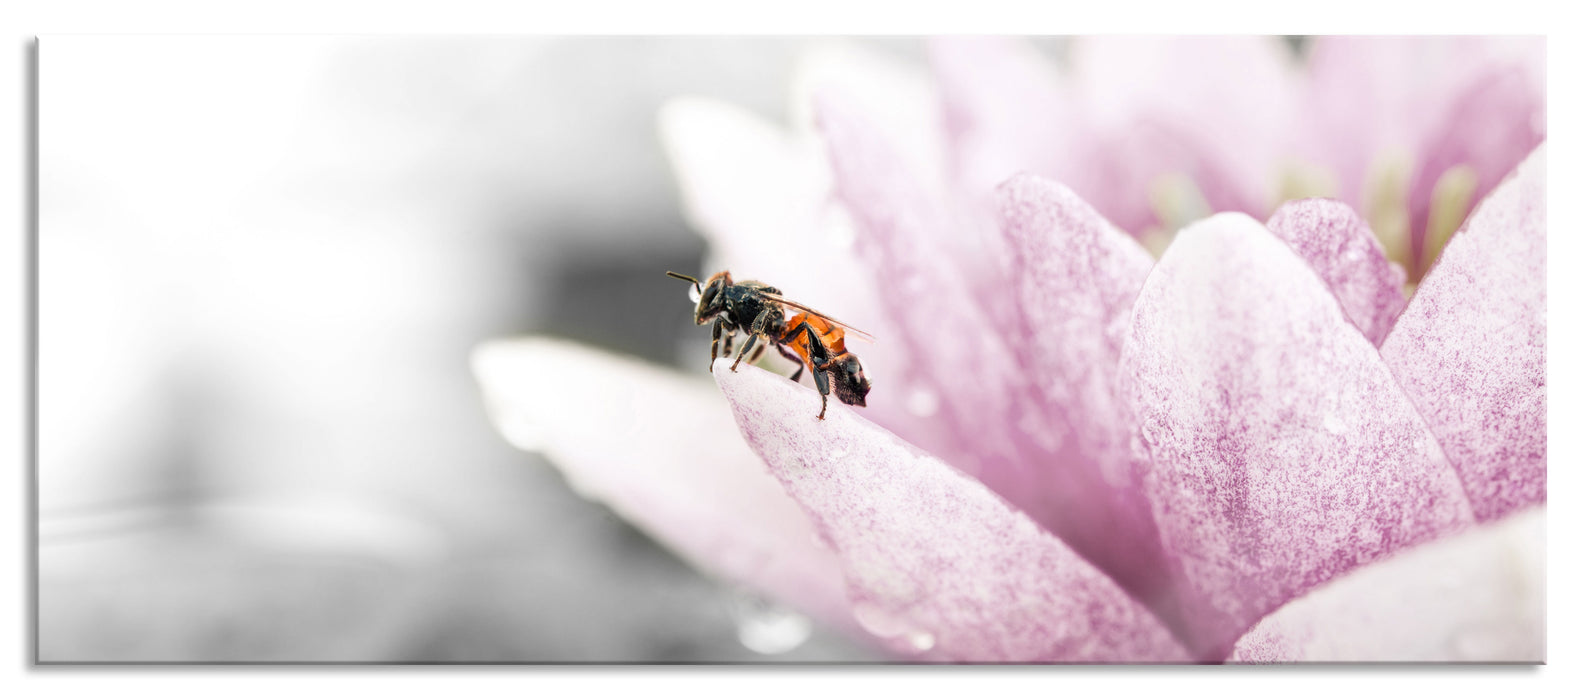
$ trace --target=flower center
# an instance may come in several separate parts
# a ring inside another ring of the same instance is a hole
[[[1422,255],[1414,259],[1411,248],[1412,225],[1409,202],[1415,162],[1405,149],[1392,148],[1381,151],[1371,162],[1361,192],[1361,211],[1389,259],[1406,270],[1405,291],[1409,297],[1471,211],[1478,183],[1476,170],[1464,164],[1450,168],[1437,179],[1430,195]],[[1158,260],[1179,229],[1212,213],[1210,205],[1192,178],[1184,173],[1171,173],[1157,177],[1148,188],[1148,200],[1159,223],[1143,230],[1138,240]],[[1338,180],[1331,170],[1309,163],[1293,160],[1282,169],[1275,205],[1295,199],[1338,196]]]
[[[1139,239],[1145,248],[1157,259],[1162,255],[1177,231],[1188,224],[1211,215],[1212,210],[1204,195],[1191,177],[1183,173],[1169,173],[1155,178],[1150,184],[1148,190],[1149,203],[1158,220],[1158,224],[1145,229]]]
[[[1409,208],[1410,187],[1414,172],[1413,160],[1403,149],[1390,149],[1378,155],[1371,164],[1362,195],[1363,215],[1380,241],[1388,258],[1401,265],[1406,272],[1406,292],[1410,295],[1464,221],[1470,211],[1477,185],[1477,173],[1468,165],[1458,165],[1448,169],[1437,179],[1431,192],[1427,220],[1422,223],[1424,230],[1423,250],[1420,257],[1413,257],[1410,243],[1412,226]]]
[[[1408,271],[1408,285],[1415,285],[1417,278],[1413,276],[1410,255],[1410,227],[1408,201],[1412,165],[1410,155],[1402,149],[1388,149],[1374,158],[1365,177],[1362,194],[1362,214],[1380,242],[1388,259],[1399,264]]]
[[[1436,182],[1432,192],[1426,226],[1421,272],[1425,273],[1441,253],[1451,237],[1465,220],[1470,210],[1477,185],[1477,173],[1472,167],[1462,164],[1448,169]]]

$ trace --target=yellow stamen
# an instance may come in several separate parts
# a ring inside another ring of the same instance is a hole
[[[1138,239],[1141,244],[1157,261],[1168,247],[1174,237],[1173,231],[1157,226],[1148,226]]]
[[[1158,227],[1149,227],[1140,237],[1141,242],[1156,258],[1161,255],[1179,229],[1192,222],[1209,216],[1212,212],[1206,198],[1190,177],[1182,173],[1172,173],[1160,176],[1150,183],[1148,194],[1150,205],[1159,221]]]
[[[1410,156],[1402,149],[1383,150],[1370,164],[1362,193],[1363,213],[1389,259],[1403,266],[1408,272],[1409,279],[1415,280],[1410,252],[1408,196],[1413,167]]]
[[[1287,163],[1282,170],[1276,205],[1291,200],[1317,197],[1338,198],[1338,178],[1332,170],[1309,162],[1294,160]]]
[[[1450,239],[1461,225],[1469,212],[1477,185],[1477,175],[1473,167],[1463,164],[1448,169],[1436,182],[1432,192],[1426,228],[1424,254],[1420,270],[1426,272],[1437,259]]]

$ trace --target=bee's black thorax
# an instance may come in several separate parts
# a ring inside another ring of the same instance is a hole
[[[765,331],[775,338],[783,331],[784,313],[780,304],[763,296],[763,292],[780,294],[778,289],[759,282],[748,280],[736,284],[723,290],[727,321],[741,330],[748,330],[767,308],[773,311],[769,316]]]

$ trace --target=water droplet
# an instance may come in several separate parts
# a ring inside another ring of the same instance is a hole
[[[1326,430],[1333,434],[1338,435],[1347,431],[1348,427],[1338,416],[1332,413],[1326,413],[1323,421],[1323,425]]]
[[[906,409],[914,415],[921,417],[928,417],[937,413],[939,406],[939,399],[937,393],[930,389],[922,387],[918,387],[911,390],[906,399]]]
[[[878,637],[896,642],[916,652],[923,652],[932,649],[936,643],[936,637],[931,633],[920,629],[908,619],[869,602],[861,602],[853,605],[853,615],[862,627]]]
[[[730,607],[732,616],[736,622],[738,638],[743,646],[757,653],[768,655],[782,654],[796,649],[811,636],[812,623],[806,616],[750,592],[739,590],[732,595]]]
[[[688,298],[695,304],[700,301],[701,295],[697,285],[688,285],[687,290]]]

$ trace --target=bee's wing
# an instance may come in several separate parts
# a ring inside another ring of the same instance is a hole
[[[870,334],[803,304],[789,299],[777,293],[761,292],[764,297],[819,317],[831,323],[839,326],[848,332],[869,343],[873,343],[877,340]]]

